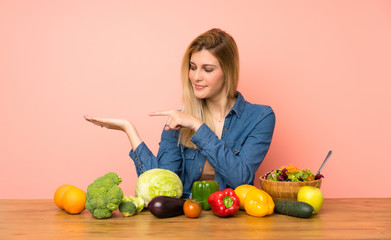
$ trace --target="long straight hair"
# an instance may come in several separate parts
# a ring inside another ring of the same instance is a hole
[[[181,69],[181,74],[183,90],[184,112],[188,113],[201,120],[214,131],[215,129],[209,109],[208,109],[204,99],[199,99],[195,97],[193,87],[189,79],[190,60],[193,53],[204,50],[208,50],[213,55],[217,58],[224,74],[224,78],[226,89],[226,94],[227,98],[233,98],[236,96],[239,74],[239,58],[238,49],[236,43],[232,37],[221,29],[214,28],[195,38],[189,45],[183,57]],[[179,136],[178,143],[190,148],[197,148],[191,141],[194,131],[188,128],[181,128]]]

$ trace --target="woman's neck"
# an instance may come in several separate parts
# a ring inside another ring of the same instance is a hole
[[[206,100],[206,104],[211,115],[214,120],[220,121],[224,120],[224,119],[229,111],[233,106],[236,100],[235,98],[231,98],[226,97],[215,100],[209,99]]]

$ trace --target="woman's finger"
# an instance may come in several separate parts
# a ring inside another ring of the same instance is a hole
[[[108,127],[105,125],[107,125],[103,119],[98,119],[92,118],[88,116],[84,116],[85,120],[89,121],[90,122],[95,125],[100,126],[103,128],[104,127]]]
[[[92,120],[91,123],[93,123],[95,125],[103,127],[107,125],[102,122]]]
[[[98,119],[87,116],[84,116],[85,120],[92,122],[96,122],[101,120],[98,120]]]
[[[90,121],[92,120],[92,118],[86,115],[84,115],[85,120]]]
[[[173,118],[170,117],[167,122],[167,125],[171,128],[169,129],[177,130],[181,128],[181,123],[179,119]]]
[[[149,116],[168,116],[168,120],[167,118],[165,129],[166,131],[171,130],[177,130],[181,128],[182,128],[182,120],[181,115],[176,114],[179,112],[173,110],[169,110],[167,111],[159,111],[150,113]]]
[[[150,113],[149,112],[149,116],[167,116],[171,115],[172,111],[159,111]]]

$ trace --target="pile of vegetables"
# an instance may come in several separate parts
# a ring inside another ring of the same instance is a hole
[[[321,174],[317,174],[316,176],[308,169],[300,169],[291,164],[287,166],[282,166],[281,168],[271,171],[265,174],[264,179],[274,181],[290,181],[294,182],[303,181],[311,181],[319,179],[325,177]]]
[[[122,189],[118,186],[122,181],[121,177],[114,172],[110,172],[101,177],[99,177],[92,183],[87,188],[85,207],[92,213],[95,218],[102,219],[109,218],[112,216],[112,212],[118,209],[126,217],[132,216],[137,213],[143,210],[144,206],[148,206],[151,200],[158,196],[166,196],[178,199],[182,196],[183,190],[182,182],[176,174],[168,170],[162,169],[152,169],[141,174],[137,180],[135,193],[136,197],[124,195]]]
[[[270,195],[266,192],[254,186],[246,184],[237,187],[235,190],[230,188],[219,190],[219,184],[215,181],[196,181],[192,187],[192,199],[181,199],[183,188],[180,178],[173,172],[163,169],[151,169],[140,175],[136,184],[135,197],[131,196],[125,196],[119,185],[123,181],[116,173],[110,172],[103,176],[98,178],[88,186],[85,207],[92,213],[95,218],[102,219],[111,217],[113,211],[118,210],[126,217],[132,216],[142,211],[144,207],[148,207],[149,211],[155,216],[159,218],[164,218],[177,216],[183,214],[190,218],[195,218],[200,216],[202,210],[211,210],[216,216],[223,217],[227,217],[234,216],[239,210],[245,210],[248,215],[259,217],[263,217],[274,213],[278,213],[298,217],[309,217],[319,212],[323,204],[323,196],[318,188],[316,200],[307,190],[302,196],[303,201],[279,201],[275,203]],[[268,180],[283,181],[308,181],[311,177],[316,178],[308,169],[302,170],[290,165],[278,170],[269,172],[266,176]],[[312,204],[316,201],[318,204]]]

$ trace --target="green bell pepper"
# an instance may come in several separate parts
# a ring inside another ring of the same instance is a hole
[[[210,204],[208,203],[208,199],[209,195],[219,190],[219,186],[218,182],[214,181],[197,181],[193,183],[192,190],[192,198],[197,201],[201,203],[203,211],[204,210],[210,210],[211,208]]]

